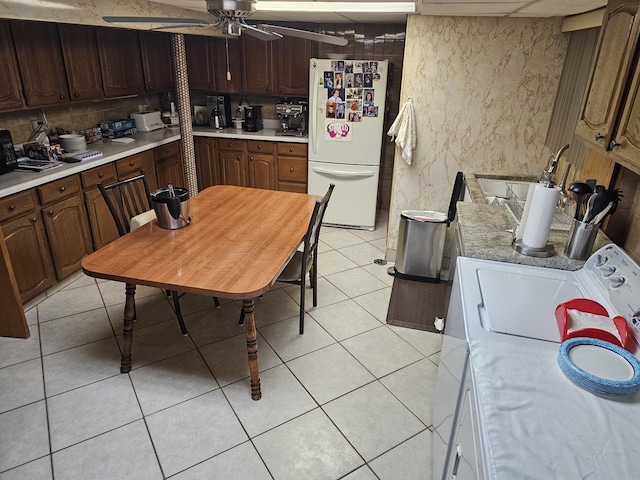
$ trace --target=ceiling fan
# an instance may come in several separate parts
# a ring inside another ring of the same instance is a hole
[[[185,18],[114,16],[108,16],[102,17],[106,22],[116,24],[161,24],[165,27],[211,27],[220,28],[225,35],[239,36],[243,30],[250,35],[265,41],[275,40],[286,35],[340,46],[346,46],[348,42],[345,38],[281,26],[264,24],[254,25],[247,24],[245,19],[253,13],[252,6],[255,0],[206,0],[207,10],[217,18],[213,21]]]

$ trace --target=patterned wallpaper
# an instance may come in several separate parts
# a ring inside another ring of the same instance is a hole
[[[416,113],[417,143],[411,167],[404,162],[397,152],[395,157],[387,243],[388,259],[395,258],[400,212],[405,209],[447,211],[456,171],[513,175],[538,175],[546,164],[551,153],[544,144],[569,38],[560,32],[561,18],[454,17],[408,16],[400,105],[411,96]]]

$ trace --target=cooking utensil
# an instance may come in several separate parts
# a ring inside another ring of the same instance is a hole
[[[576,195],[576,205],[574,218],[579,221],[582,208],[583,201],[585,196],[593,193],[593,189],[587,184],[583,182],[575,182],[570,185],[568,190],[572,192]]]
[[[617,206],[617,204],[622,196],[622,191],[615,189],[610,189],[608,190],[604,190],[599,193],[594,194],[596,197],[590,209],[585,215],[584,222],[599,224],[606,216],[614,211]]]

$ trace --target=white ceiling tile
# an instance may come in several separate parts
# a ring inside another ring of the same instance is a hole
[[[421,12],[422,15],[430,15],[469,16],[488,16],[486,15],[496,16],[507,15],[526,4],[528,2],[520,2],[506,3],[502,2],[482,3],[471,3],[453,2],[449,1],[444,3],[437,3],[433,2],[427,3],[423,2]]]

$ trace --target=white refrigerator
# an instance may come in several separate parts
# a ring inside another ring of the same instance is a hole
[[[373,230],[375,223],[380,165],[387,86],[388,61],[355,60],[311,59],[310,64],[308,176],[308,190],[310,194],[325,195],[330,183],[334,183],[335,187],[324,218],[324,224],[335,226]]]

